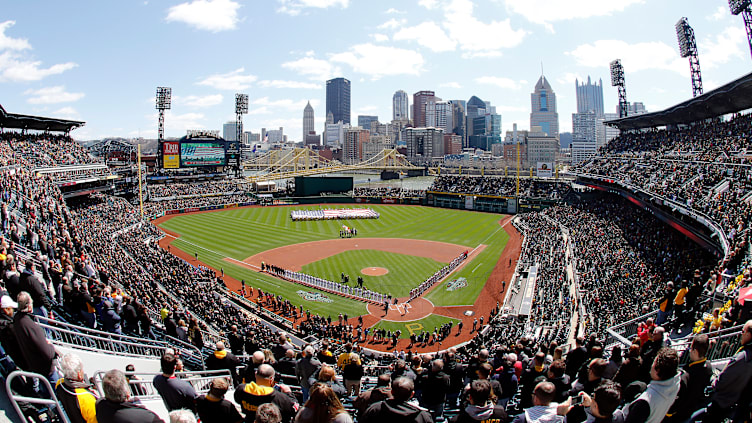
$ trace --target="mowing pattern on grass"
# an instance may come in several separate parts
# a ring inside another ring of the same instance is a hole
[[[374,250],[354,250],[344,252],[316,262],[303,266],[302,272],[315,276],[339,282],[342,272],[350,277],[350,285],[354,285],[359,275],[363,277],[364,287],[380,293],[390,294],[395,297],[403,297],[408,296],[410,290],[429,277],[438,269],[447,264],[430,259],[419,257]],[[370,276],[364,275],[360,272],[365,262],[370,266],[382,267],[391,270],[387,274],[380,276]]]
[[[402,330],[401,338],[405,339],[409,338],[412,330],[416,335],[424,331],[433,332],[434,328],[440,328],[442,324],[452,321],[453,329],[449,338],[452,338],[457,332],[456,326],[459,320],[439,315],[434,314],[419,320],[404,322],[399,322],[381,321],[373,327],[389,330],[393,332],[397,330]]]
[[[383,206],[373,205],[373,209],[381,214],[380,219],[345,221],[311,221],[293,222],[288,215],[292,209],[318,209],[319,206],[247,208],[177,216],[159,225],[182,236],[171,245],[191,255],[198,251],[200,260],[217,269],[224,269],[225,274],[239,280],[245,280],[250,286],[278,294],[296,304],[303,304],[303,308],[325,316],[342,312],[354,316],[367,313],[363,303],[327,294],[334,300],[332,304],[305,302],[295,293],[301,287],[256,272],[243,266],[230,264],[222,259],[227,257],[241,261],[250,256],[273,248],[304,242],[338,238],[339,230],[343,224],[358,229],[358,238],[406,238],[438,241],[468,246],[489,245],[485,250],[459,273],[470,281],[480,281],[460,290],[446,293],[438,287],[427,297],[437,306],[471,304],[475,301],[504,247],[509,236],[498,225],[500,215],[437,208],[402,206]],[[351,275],[351,282],[361,268],[376,265],[369,261],[357,263]],[[421,278],[404,282],[409,286],[417,285]],[[389,267],[391,273],[398,269]],[[348,208],[353,206],[338,206]]]

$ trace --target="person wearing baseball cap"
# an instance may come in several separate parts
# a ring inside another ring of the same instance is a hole
[[[9,295],[3,295],[0,301],[0,362],[2,362],[2,369],[9,373],[15,369],[16,365],[21,366],[26,365],[16,338],[12,330],[13,317],[18,305]],[[12,360],[7,360],[8,356]]]

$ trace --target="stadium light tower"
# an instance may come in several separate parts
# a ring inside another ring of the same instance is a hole
[[[164,139],[164,111],[170,109],[171,109],[171,88],[167,87],[157,87],[156,98],[156,108],[159,112],[158,135],[158,141],[161,143]]]
[[[682,17],[675,25],[679,47],[681,57],[689,58],[693,96],[696,97],[703,94],[702,80],[697,47],[693,28],[689,25],[686,17]]]
[[[235,97],[236,127],[236,139],[238,147],[238,170],[240,167],[242,162],[243,152],[243,123],[242,116],[248,113],[249,95],[247,94],[236,93]]]
[[[625,85],[624,70],[619,58],[610,63],[611,79],[611,85],[618,87],[619,101],[618,105],[619,107],[619,114],[620,118],[627,117],[628,113],[627,106],[627,101]]]
[[[733,15],[737,15],[741,14],[743,18],[748,39],[748,43],[750,47],[750,51],[752,54],[752,1],[748,0],[729,0],[730,11]]]

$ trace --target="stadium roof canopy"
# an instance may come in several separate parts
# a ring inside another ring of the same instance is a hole
[[[35,116],[15,114],[7,113],[4,108],[0,105],[0,128],[30,130],[61,132],[68,132],[72,129],[83,126],[85,122]]]
[[[648,128],[671,125],[686,124],[752,108],[752,72],[723,86],[699,96],[660,111],[607,121],[606,124],[616,127],[621,130],[626,130]]]

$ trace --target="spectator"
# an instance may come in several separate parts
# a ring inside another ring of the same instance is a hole
[[[544,377],[547,375],[548,369],[545,363],[545,354],[542,352],[538,352],[523,371],[520,383],[522,385],[521,392],[521,405],[523,408],[527,408],[533,405],[533,391],[537,384],[536,380],[540,377]]]
[[[584,337],[579,336],[575,339],[576,347],[568,353],[566,359],[566,374],[572,379],[576,377],[579,369],[585,361],[587,357],[587,351],[584,345]]]
[[[596,387],[600,384],[603,379],[602,377],[607,367],[607,362],[601,358],[596,358],[591,360],[585,378],[579,379],[573,384],[571,389],[568,394],[570,396],[575,396],[582,392],[592,395]]]
[[[621,393],[619,385],[611,381],[605,381],[595,389],[593,397],[583,393],[581,394],[583,398],[582,404],[574,406],[569,406],[569,399],[566,404],[568,410],[565,421],[568,423],[579,423],[583,422],[592,423],[624,423],[624,415],[618,408],[621,402]],[[589,413],[584,410],[589,407]]]
[[[250,362],[246,364],[246,368],[244,370],[243,379],[243,383],[249,383],[255,381],[256,375],[256,370],[260,365],[265,363],[265,356],[263,352],[257,350],[252,354]]]
[[[552,402],[555,395],[555,386],[549,382],[540,382],[535,387],[533,391],[533,406],[525,409],[523,413],[515,417],[512,423],[546,423],[561,422],[564,420],[562,416],[557,415],[557,404]]]
[[[224,378],[216,378],[212,380],[209,391],[206,395],[202,395],[197,398],[196,403],[197,413],[202,423],[240,423],[243,419],[234,404],[224,398],[229,386],[228,381]]]
[[[315,383],[321,383],[326,385],[330,387],[336,393],[339,398],[344,398],[347,394],[345,387],[340,383],[336,379],[336,373],[333,367],[326,365],[322,365],[320,369],[316,378],[313,377],[308,380],[311,387]]]
[[[11,372],[18,366],[23,369],[29,368],[27,364],[17,340],[13,332],[13,323],[15,311],[19,306],[9,295],[3,295],[1,300],[0,309],[0,344],[8,357],[2,357],[2,366],[3,376],[7,376]]]
[[[230,344],[230,348],[233,354],[242,354],[245,342],[245,340],[242,335],[238,331],[238,325],[232,325],[230,333],[228,335],[228,339]],[[248,353],[252,353],[249,350]]]
[[[681,378],[681,374],[678,370],[678,356],[675,350],[668,348],[663,348],[658,351],[650,371],[652,380],[648,385],[646,390],[634,401],[628,405],[626,423],[635,423],[640,422],[657,423],[663,420],[674,401],[679,391]]]
[[[53,386],[61,376],[59,374],[55,368],[54,360],[57,355],[55,349],[46,338],[44,330],[30,317],[33,309],[33,304],[31,296],[27,292],[23,291],[18,294],[18,306],[19,310],[14,316],[14,320],[12,326],[12,331],[19,345],[20,351],[26,362],[27,368],[21,369],[45,375]]]
[[[748,409],[752,392],[752,342],[752,320],[748,320],[743,326],[741,342],[742,348],[729,362],[714,383],[714,390],[709,406],[698,411],[692,416],[692,421],[699,421],[711,423],[720,422],[733,413],[734,419],[746,419],[749,415]]]
[[[361,392],[353,403],[354,406],[358,412],[358,416],[362,416],[368,408],[374,403],[392,398],[390,385],[391,383],[391,379],[389,374],[384,373],[378,376],[376,385],[374,388]]]
[[[364,374],[364,370],[359,355],[355,353],[351,353],[349,363],[344,366],[342,375],[345,383],[346,396],[356,396],[360,394],[361,380]]]
[[[309,378],[318,372],[321,366],[321,362],[315,357],[313,357],[314,349],[311,345],[308,345],[303,349],[301,358],[296,362],[295,369],[295,375],[302,390],[303,401],[307,401],[309,395],[310,387]]]
[[[83,368],[83,364],[80,358],[74,354],[66,354],[60,361],[64,377],[58,381],[55,391],[56,395],[71,423],[96,423],[96,403],[98,398],[92,386],[86,382]]]
[[[196,409],[195,402],[197,395],[193,387],[190,383],[175,376],[178,359],[173,353],[167,352],[162,357],[160,362],[161,366],[162,374],[154,376],[153,383],[155,388],[162,398],[169,412],[170,411],[185,408],[195,412]]]
[[[234,395],[235,402],[241,406],[245,415],[245,422],[250,423],[254,421],[258,409],[261,404],[272,403],[278,406],[280,410],[283,423],[287,423],[292,420],[298,407],[289,387],[282,384],[278,384],[279,390],[275,389],[275,372],[272,366],[268,364],[261,364],[256,371],[256,382],[244,383],[237,386]]]
[[[279,407],[272,403],[266,403],[260,405],[257,410],[255,419],[253,423],[280,423],[282,419],[281,413]]]
[[[451,419],[452,423],[497,422],[505,422],[508,418],[507,414],[503,406],[494,403],[495,396],[488,380],[480,379],[475,381],[471,382],[469,392],[468,400],[469,404],[457,415]]]
[[[620,386],[625,387],[634,382],[640,379],[642,364],[642,360],[640,356],[640,348],[639,343],[635,343],[630,346],[625,359],[614,377],[614,381],[620,384]]]
[[[418,407],[409,403],[408,400],[413,397],[414,389],[414,383],[412,379],[405,377],[398,377],[393,380],[391,387],[392,398],[372,404],[358,421],[361,423],[380,423],[384,422],[405,423],[409,422],[414,423],[431,423],[432,421],[430,414]]]
[[[611,355],[607,363],[606,369],[604,371],[603,376],[602,374],[603,379],[607,379],[612,380],[622,363],[622,351],[620,345],[615,345],[611,351]]]
[[[190,410],[184,409],[180,409],[178,410],[174,410],[169,413],[170,423],[197,423],[196,417]]]
[[[272,352],[274,355],[274,359],[279,360],[284,357],[287,350],[293,350],[294,348],[290,342],[289,342],[287,334],[283,332],[279,333],[278,343],[272,348]]]
[[[129,402],[130,390],[124,375],[121,371],[114,369],[107,372],[102,379],[102,388],[105,398],[98,401],[96,405],[96,418],[99,423],[163,423],[163,421],[153,412],[144,408],[139,405]]]
[[[276,372],[288,376],[294,376],[296,363],[295,356],[295,351],[291,349],[286,351],[283,357],[277,361],[274,365]]]
[[[450,378],[447,374],[443,372],[444,364],[443,360],[436,359],[431,362],[431,370],[422,375],[423,385],[423,391],[420,400],[421,405],[429,410],[434,421],[437,421],[442,418],[447,395],[451,384]]]
[[[670,423],[687,421],[695,411],[707,405],[708,400],[706,399],[705,390],[710,384],[713,371],[712,367],[707,360],[706,355],[710,344],[708,335],[704,334],[694,336],[689,353],[691,361],[682,367],[681,383],[678,395],[667,415],[665,422]]]
[[[351,343],[347,343],[344,347],[344,352],[341,353],[337,359],[337,368],[341,370],[345,367],[344,366],[348,364],[350,359],[350,355],[352,352],[352,345]]]
[[[230,352],[226,350],[223,342],[219,340],[216,344],[214,353],[208,356],[205,363],[207,370],[227,370],[230,372],[234,384],[239,383],[239,378],[237,374],[237,368],[240,364],[240,360]]]
[[[571,383],[569,377],[565,372],[566,368],[566,363],[562,360],[555,360],[549,367],[547,374],[547,381],[551,382],[556,387],[556,394],[554,400],[556,402],[562,402],[566,399]]]
[[[516,394],[518,387],[518,379],[516,373],[514,364],[516,363],[517,357],[515,353],[510,353],[505,356],[505,364],[501,372],[494,376],[498,379],[501,389],[502,395],[498,400],[498,404],[505,407],[513,395]]]
[[[352,423],[353,419],[345,409],[337,396],[329,386],[317,383],[312,387],[309,399],[297,414],[294,421],[297,423]]]

